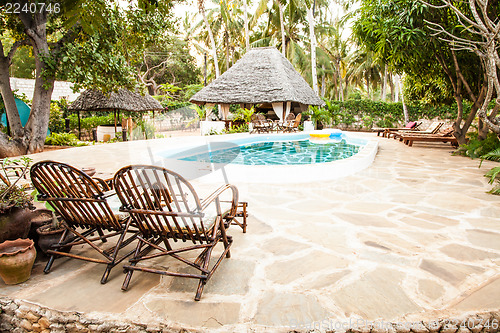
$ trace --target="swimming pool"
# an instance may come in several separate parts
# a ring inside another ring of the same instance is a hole
[[[180,160],[213,163],[230,163],[246,165],[299,165],[321,163],[326,163],[350,157],[357,153],[361,146],[347,142],[346,138],[315,140],[306,139],[291,141],[270,141],[253,143],[240,146],[212,151],[212,150],[180,158]]]
[[[181,143],[177,147],[155,152],[155,156],[160,158],[158,162],[165,167],[180,173],[188,179],[198,179],[204,182],[257,183],[304,182],[328,180],[343,177],[361,170],[367,167],[372,163],[378,148],[377,141],[348,133],[338,131],[333,139],[311,138],[310,133],[274,134],[238,134],[198,137],[196,145],[191,142]]]

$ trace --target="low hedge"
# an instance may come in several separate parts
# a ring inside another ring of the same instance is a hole
[[[354,127],[367,127],[368,124],[374,124],[377,126],[390,127],[398,123],[402,124],[404,122],[403,107],[402,102],[391,103],[367,100],[348,100],[343,102],[339,101],[326,101],[326,108],[330,113],[333,126]],[[427,119],[439,118],[440,119],[455,119],[457,116],[457,105],[447,105],[433,106],[417,102],[408,102],[407,107],[410,120]],[[469,112],[471,105],[468,103],[464,103],[464,115]],[[372,121],[365,121],[368,119]]]

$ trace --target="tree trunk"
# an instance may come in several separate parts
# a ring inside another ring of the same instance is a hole
[[[249,36],[248,17],[247,0],[243,0],[244,15],[245,41],[245,46],[247,52],[250,48]]]
[[[307,8],[307,14],[309,26],[310,39],[311,49],[311,70],[313,89],[316,94],[319,94],[318,81],[317,81],[316,58],[316,39],[314,31],[315,27],[314,19],[313,15],[312,6],[309,8]]]
[[[210,26],[207,18],[205,14],[204,4],[204,0],[198,0],[199,10],[202,16],[205,25],[208,31],[210,43],[211,43],[212,50],[212,54],[214,61],[214,63],[216,78],[220,76],[219,63],[218,65],[217,50],[215,40]]]
[[[393,76],[389,73],[388,78],[388,80],[391,92],[391,102],[394,102],[395,100],[395,89],[393,80]]]
[[[401,83],[401,78],[398,74],[397,81],[398,79],[398,87],[401,98],[403,108],[403,112],[405,124],[409,122],[409,116],[407,106],[405,102],[402,84]]]
[[[321,92],[321,97],[323,98],[325,94],[326,87],[324,86],[326,85],[325,82],[325,69],[323,64],[322,66],[322,75]]]
[[[17,113],[17,108],[12,109],[11,101],[9,96],[12,92],[9,93],[10,87],[10,83],[7,85],[5,76],[8,71],[8,67],[2,66],[0,69],[0,76],[2,95],[7,96],[7,102],[6,106],[10,121],[15,120],[12,124],[13,133],[10,138],[6,135],[0,132],[0,156],[12,156],[43,151],[44,143],[48,128],[50,109],[50,103],[55,79],[54,68],[49,68],[44,59],[54,57],[50,54],[46,32],[47,12],[33,14],[21,13],[19,16],[25,27],[25,31],[33,48],[33,53],[35,57],[36,70],[37,76],[35,80],[35,86],[30,115],[24,129],[21,126],[15,119],[15,113]]]
[[[486,139],[489,131],[489,128],[484,122],[481,118],[479,118],[478,125],[478,139],[481,141]]]
[[[370,79],[368,71],[365,75],[366,82],[366,86],[367,90],[368,99],[370,99]]]
[[[226,72],[230,67],[230,63],[229,46],[229,35],[227,31],[225,31],[225,35],[226,53]]]
[[[500,135],[500,123],[492,121],[498,112],[500,105],[500,80],[498,76],[498,71],[500,68],[500,59],[496,50],[496,44],[494,41],[490,41],[490,45],[487,50],[487,57],[485,66],[485,70],[487,79],[487,84],[485,100],[483,101],[478,114],[481,120],[485,123],[488,128],[498,135]],[[487,111],[490,102],[493,98],[494,91],[496,94],[495,106],[489,117]]]
[[[9,75],[9,60],[5,57],[0,57],[0,92],[2,96],[6,111],[6,115],[10,131],[12,137],[21,137],[23,134],[23,130],[20,118],[13,93],[11,88]]]
[[[399,98],[400,84],[400,79],[399,75],[394,75],[395,85],[395,93],[394,102],[399,102]]]
[[[286,44],[285,31],[283,15],[283,8],[282,4],[278,1],[279,12],[280,20],[281,37],[282,41],[282,53],[285,58],[286,56]]]
[[[54,74],[43,77],[43,73],[49,73],[52,71],[42,57],[48,58],[52,56],[49,51],[46,33],[46,24],[39,23],[32,27],[33,33],[27,32],[32,42],[33,52],[35,56],[36,70],[37,75],[35,81],[35,85],[30,116],[25,128],[27,137],[29,138],[28,153],[34,153],[43,151],[44,143],[47,133],[50,115],[50,105],[54,84],[55,78]],[[35,22],[40,18],[35,16]],[[46,23],[46,16],[44,20]]]
[[[387,66],[388,65],[384,64],[384,75],[383,79],[382,94],[382,101],[384,101],[386,100],[387,90],[387,83],[388,75]]]
[[[340,98],[341,101],[344,102],[344,91],[342,77],[340,69],[340,63],[339,59],[336,63],[336,67],[338,75],[339,86]]]

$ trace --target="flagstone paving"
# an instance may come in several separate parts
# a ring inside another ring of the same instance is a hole
[[[99,316],[145,323],[166,323],[171,327],[229,332],[264,331],[286,331],[309,324],[324,331],[334,322],[346,322],[350,320],[419,321],[457,316],[500,309],[500,198],[484,193],[491,188],[483,174],[496,163],[486,161],[480,170],[477,161],[452,155],[450,146],[443,144],[416,144],[412,147],[371,134],[359,134],[379,141],[379,150],[373,164],[365,170],[337,180],[303,184],[292,183],[301,175],[291,174],[289,184],[263,184],[239,183],[240,199],[249,202],[248,232],[244,235],[239,228],[232,226],[229,231],[234,240],[230,259],[224,261],[207,285],[201,301],[193,301],[197,281],[135,272],[128,292],[120,291],[123,275],[119,267],[113,270],[108,283],[100,286],[101,265],[59,258],[48,276],[42,273],[44,262],[37,260],[32,278],[20,286],[7,286],[0,282],[0,296],[22,299],[61,311],[79,311]],[[94,166],[101,172],[113,172],[124,165],[151,161],[150,151],[197,138],[184,137],[144,142],[134,142],[56,151],[33,155],[35,160],[50,159],[66,162],[79,167]],[[156,265],[180,271],[187,271],[181,264],[157,259]],[[215,186],[193,180],[193,184],[203,194]]]

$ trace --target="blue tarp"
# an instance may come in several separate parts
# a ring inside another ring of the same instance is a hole
[[[23,127],[25,126],[28,120],[30,113],[31,110],[29,106],[21,100],[17,98],[15,98],[16,105],[20,116],[21,123]],[[2,110],[3,113],[1,117],[0,122],[3,126],[7,126],[7,123],[5,110]],[[50,131],[48,129],[47,135],[50,135]]]

